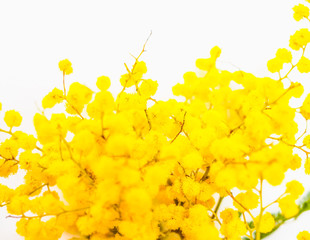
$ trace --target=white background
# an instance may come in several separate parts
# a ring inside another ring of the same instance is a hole
[[[240,69],[262,76],[274,76],[267,72],[266,61],[274,57],[277,48],[287,47],[289,38],[294,31],[307,24],[294,22],[292,7],[300,2],[291,0],[235,0],[173,1],[169,0],[143,1],[132,0],[128,1],[77,1],[42,1],[7,1],[1,0],[0,5],[0,101],[4,107],[0,115],[2,119],[5,110],[16,109],[24,116],[22,128],[33,134],[32,117],[40,108],[42,97],[55,87],[62,87],[62,74],[58,68],[58,62],[67,57],[72,63],[74,72],[66,78],[69,83],[79,81],[94,89],[97,76],[108,75],[112,82],[111,90],[115,95],[120,88],[119,77],[126,72],[124,61],[129,65],[135,60],[129,54],[138,55],[151,30],[152,34],[141,60],[147,62],[148,70],[146,77],[159,81],[158,99],[168,99],[171,95],[171,87],[182,80],[183,74],[187,71],[195,71],[195,59],[209,57],[209,51],[216,44],[223,50],[218,66],[233,71]],[[310,220],[306,212],[298,221],[287,224],[269,239],[295,239],[299,231],[310,228],[306,222]],[[2,208],[0,212],[0,238],[7,240],[22,239],[15,234],[14,220],[5,218],[6,214]],[[309,185],[309,177],[302,176],[301,171],[297,175],[289,174],[291,178],[297,178]],[[310,84],[306,83],[308,76],[303,76],[302,80],[308,92]],[[8,184],[12,186],[17,185],[13,177]]]

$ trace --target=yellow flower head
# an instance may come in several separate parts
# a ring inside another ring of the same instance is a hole
[[[297,5],[293,7],[294,13],[294,15],[293,16],[296,21],[299,21],[304,18],[308,18],[309,16],[309,8],[302,4],[298,4],[300,5]]]
[[[297,236],[297,240],[310,240],[310,233],[307,231],[301,231],[303,232],[299,232],[299,234]]]
[[[241,212],[244,212],[245,210],[243,207],[244,207],[247,209],[254,209],[258,206],[259,202],[259,196],[252,191],[248,191],[244,193],[239,193],[236,197],[237,201],[243,206],[242,208],[237,202],[235,202],[233,203],[236,208]]]
[[[303,47],[308,43],[310,42],[310,32],[307,28],[303,28],[297,31],[292,35],[291,36],[289,41],[289,45],[292,49],[297,51],[298,50]]]
[[[51,92],[44,97],[42,101],[42,106],[45,110],[47,108],[51,108],[53,107],[58,103],[62,102],[64,98],[63,93],[63,91],[59,89],[55,88],[51,91]]]
[[[286,186],[286,192],[292,195],[292,197],[296,198],[297,199],[302,193],[303,195],[304,189],[304,188],[302,184],[296,180],[294,180],[292,181],[287,183]]]
[[[300,73],[309,73],[310,71],[310,60],[307,58],[303,56],[302,56],[297,64],[297,68]]]
[[[97,80],[96,84],[99,89],[103,91],[107,90],[110,87],[111,83],[110,78],[106,76],[101,76],[97,78]]]
[[[267,63],[268,70],[272,73],[279,72],[283,67],[283,63],[280,59],[276,58],[272,58],[274,59],[269,60]]]
[[[295,202],[296,198],[295,198],[290,195],[288,195],[282,198],[278,201],[279,205],[280,208],[283,214],[286,218],[290,218],[296,215],[299,211],[298,205]]]
[[[17,111],[13,110],[10,110],[5,113],[4,120],[8,127],[13,128],[11,127],[16,127],[20,126],[20,125],[22,121],[22,117]]]
[[[276,53],[276,57],[282,60],[284,64],[285,63],[290,63],[292,60],[292,53],[288,50],[284,48],[279,48],[281,49],[278,49]]]
[[[214,46],[211,50],[210,52],[211,58],[215,58],[216,59],[220,56],[221,52],[221,50],[218,46]]]
[[[267,212],[266,213],[262,215],[262,217],[260,221],[260,229],[259,227],[260,232],[265,233],[267,233],[271,231],[275,226],[275,222],[274,217],[270,214],[272,213]],[[258,218],[258,216],[256,219],[257,222]]]
[[[67,59],[63,59],[65,60],[61,60],[59,63],[60,72],[61,71],[62,71],[67,75],[71,74],[73,71],[71,62]]]

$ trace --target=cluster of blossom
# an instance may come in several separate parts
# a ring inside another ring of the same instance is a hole
[[[73,72],[70,60],[60,61],[59,67],[63,74],[63,90],[55,88],[42,99],[43,113],[38,113],[34,116],[35,136],[14,129],[21,124],[22,116],[14,110],[6,111],[3,119],[7,126],[0,129],[7,137],[0,145],[0,177],[7,177],[21,169],[25,171],[24,183],[14,189],[0,184],[0,205],[7,208],[10,217],[20,218],[17,223],[17,233],[29,240],[58,240],[64,232],[75,235],[74,239],[107,240],[111,239],[126,240],[205,240],[235,240],[245,237],[251,240],[261,240],[261,233],[268,233],[277,227],[274,217],[268,210],[271,205],[277,204],[285,218],[292,218],[300,213],[296,201],[304,191],[302,184],[295,180],[286,184],[286,191],[269,203],[263,201],[263,188],[265,181],[275,187],[281,184],[288,169],[296,170],[301,167],[302,159],[292,151],[298,149],[306,155],[305,171],[310,174],[310,136],[305,132],[297,137],[298,127],[294,119],[296,114],[301,114],[306,120],[310,120],[310,94],[301,106],[293,109],[288,103],[292,97],[299,98],[303,93],[303,86],[287,78],[295,68],[302,73],[310,73],[310,60],[304,56],[306,47],[310,40],[310,32],[306,29],[301,29],[291,36],[290,45],[291,50],[302,51],[302,56],[295,61],[290,49],[279,49],[267,65],[270,72],[279,74],[277,79],[266,77],[260,78],[242,71],[230,72],[217,69],[216,62],[222,51],[217,47],[212,48],[209,59],[198,59],[195,64],[204,74],[200,76],[193,72],[184,73],[184,82],[173,87],[173,95],[185,97],[183,102],[175,100],[161,101],[154,99],[158,85],[156,81],[142,78],[147,71],[146,64],[137,57],[131,69],[121,76],[120,82],[123,88],[116,98],[108,90],[111,83],[108,77],[102,76],[97,79],[98,90],[94,91],[77,82],[72,83],[66,93],[65,76]],[[309,8],[300,4],[294,8],[294,17],[297,21],[309,18]],[[51,113],[51,118],[44,115],[57,104],[64,104],[66,113]],[[234,205],[219,211],[222,198],[231,198]],[[310,239],[310,234],[305,231],[298,234],[297,239]],[[239,84],[240,88],[233,88],[232,83]],[[284,64],[289,66],[288,70],[283,69]],[[239,189],[238,194],[234,193],[233,189]],[[303,139],[303,145],[297,143]]]

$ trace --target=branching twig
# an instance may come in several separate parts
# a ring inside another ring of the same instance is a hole
[[[182,122],[180,130],[177,134],[171,141],[170,143],[173,143],[179,135],[183,132],[183,128],[185,123],[185,119],[187,112],[185,112],[183,118],[183,122]]]

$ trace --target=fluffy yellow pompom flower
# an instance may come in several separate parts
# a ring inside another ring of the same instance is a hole
[[[272,73],[279,72],[283,67],[283,63],[280,59],[276,58],[274,58],[272,59],[267,62],[267,66],[268,70]]]
[[[186,196],[190,198],[195,197],[199,194],[200,190],[200,184],[192,179],[190,178],[185,178],[183,182],[182,187],[183,192]]]
[[[38,140],[43,144],[50,143],[54,141],[55,141],[56,138],[59,139],[59,133],[58,131],[50,122],[45,116],[38,113],[34,116],[33,120],[34,126],[36,130]]]
[[[210,52],[211,58],[215,58],[216,59],[220,56],[221,52],[221,50],[218,46],[214,46],[211,50]]]
[[[95,221],[92,217],[88,216],[81,216],[83,217],[79,217],[79,218],[76,223],[76,224],[78,228],[81,233],[81,234],[86,235],[90,235],[96,231],[95,227]]]
[[[216,67],[216,61],[218,57],[219,57],[221,53],[221,49],[217,46],[216,46],[211,49],[210,54],[211,55],[210,58],[204,59],[197,59],[196,62],[196,67],[201,70],[208,71]]]
[[[203,159],[201,155],[198,151],[194,151],[184,156],[181,161],[181,164],[183,167],[192,171],[192,170],[196,170],[201,167],[202,167],[203,161]]]
[[[304,28],[301,29],[297,31],[292,35],[291,36],[289,41],[289,45],[292,49],[297,51],[298,50],[303,47],[308,43],[310,42],[310,31],[308,29]]]
[[[206,59],[197,59],[196,62],[196,67],[200,69],[200,70],[209,71],[213,68],[215,67],[216,59],[220,56],[221,52],[221,49],[217,46],[216,46],[212,48],[210,52],[211,57]]]
[[[302,160],[299,155],[295,154],[291,160],[290,163],[290,169],[295,170],[299,168],[300,168]]]
[[[92,152],[95,142],[94,135],[90,132],[86,130],[82,130],[76,134],[75,135],[71,143],[74,147],[77,152],[81,155],[84,154],[88,154],[91,150]]]
[[[236,218],[231,221],[227,223],[221,225],[220,232],[228,239],[240,239],[241,237],[241,236],[245,235],[247,231],[245,223],[240,220],[242,219]]]
[[[263,214],[260,222],[260,229],[259,227],[260,232],[264,233],[268,233],[269,232],[275,227],[275,222],[274,217],[270,214],[272,213],[266,212],[267,213]],[[256,219],[257,222],[258,218],[258,216]]]
[[[303,58],[302,56],[297,64],[297,68],[300,73],[309,73],[310,71],[310,60],[307,58],[303,56]]]
[[[210,221],[208,212],[208,208],[200,204],[196,204],[196,205],[190,207],[189,212],[189,219],[196,225],[202,224],[203,223],[207,223]]]
[[[106,91],[101,91],[96,94],[95,97],[94,101],[93,101],[87,105],[87,112],[90,117],[96,118],[100,118],[102,117],[104,113],[108,113],[113,111],[114,107],[114,100],[113,96],[110,92]]]
[[[130,188],[124,195],[124,202],[121,207],[122,209],[126,210],[130,214],[143,214],[150,210],[152,205],[152,200],[150,196],[146,190],[142,188]]]
[[[63,59],[65,60],[61,60],[59,63],[59,66],[60,70],[64,72],[67,75],[71,74],[73,72],[72,65],[71,67],[72,63],[67,59]]]
[[[30,203],[30,199],[29,201],[28,197],[23,195],[24,196],[14,196],[10,202],[10,203],[7,207],[7,209],[8,213],[16,215],[21,215],[28,211],[29,209]]]
[[[279,205],[280,208],[283,214],[286,218],[290,218],[296,215],[299,211],[298,205],[295,202],[296,199],[290,195],[288,195],[282,198],[278,201]]]
[[[206,71],[210,71],[211,69],[215,67],[215,60],[212,58],[208,58],[206,59],[197,59],[196,62],[196,66],[198,69]]]
[[[96,85],[100,90],[104,91],[108,89],[110,87],[111,83],[110,78],[106,76],[100,76],[102,77],[98,77],[97,80]]]
[[[11,127],[16,127],[20,126],[20,125],[22,121],[22,117],[17,111],[13,110],[10,110],[5,113],[4,120],[8,127],[13,128]]]
[[[287,183],[286,186],[286,192],[290,194],[291,194],[291,196],[297,199],[302,193],[303,195],[304,189],[304,188],[302,184],[296,180],[294,180],[292,181]]]
[[[248,191],[244,193],[239,193],[236,197],[237,201],[243,205],[246,209],[251,210],[249,209],[254,209],[258,206],[259,200],[259,196],[252,191]],[[245,210],[244,208],[240,206],[237,202],[234,201],[234,205],[240,212],[244,212]]]
[[[288,50],[284,48],[281,48],[277,50],[276,55],[277,58],[282,60],[284,64],[285,63],[290,63],[292,60],[292,53]]]
[[[280,185],[283,180],[285,176],[283,168],[279,163],[274,163],[270,165],[263,171],[263,175],[264,179],[268,181],[268,183],[274,186]]]
[[[21,131],[18,131],[14,133],[16,140],[20,147],[26,150],[32,150],[36,147],[36,143],[37,139],[32,135],[29,135]]]
[[[55,106],[58,103],[62,102],[63,98],[64,100],[63,92],[62,90],[55,88],[43,98],[42,102],[42,106],[44,109],[47,108],[51,108]]]
[[[303,232],[299,232],[298,236],[297,234],[297,239],[300,240],[310,240],[310,233],[307,231],[301,231]]]
[[[296,21],[299,21],[304,18],[308,18],[309,16],[309,8],[302,4],[298,4],[300,5],[297,5],[293,7],[294,13],[294,15],[293,16]]]
[[[147,68],[145,62],[141,61],[138,62],[137,61],[133,67],[132,71],[122,75],[120,81],[120,82],[122,86],[127,88],[128,87],[134,86],[134,85],[139,83],[142,79],[143,73],[144,75],[147,71]],[[128,68],[127,70],[129,71]]]
[[[137,62],[134,68],[134,71],[132,72],[137,73],[145,74],[147,71],[146,63],[144,61],[140,61],[138,62]]]
[[[84,85],[81,84],[77,82],[75,82],[71,84],[68,92],[67,99],[68,103],[66,111],[71,114],[75,114],[78,112],[82,112],[83,109],[85,104],[87,104],[92,98],[93,91]]]
[[[304,93],[304,89],[303,85],[299,84],[301,83],[294,82],[296,83],[291,83],[291,87],[290,85],[291,88],[290,93],[293,97],[298,98],[300,98],[303,93]]]
[[[9,159],[13,157],[14,159],[18,154],[18,150],[19,146],[18,146],[16,141],[14,141],[11,139],[7,139],[1,143],[0,146],[0,155],[1,157],[0,162],[4,160],[5,158]],[[0,166],[2,167],[4,166]],[[1,168],[0,169],[1,171]]]
[[[141,95],[146,97],[147,98],[154,95],[156,93],[158,86],[158,85],[157,81],[156,81],[150,79],[146,79],[148,80],[143,80],[140,87],[139,88]]]
[[[0,184],[0,204],[6,203],[10,201],[14,194],[14,190],[7,187],[7,186]]]
[[[224,225],[226,222],[226,224],[232,221],[233,220],[238,218],[238,213],[237,211],[230,208],[228,208],[224,210],[220,213],[220,217],[222,218]]]

